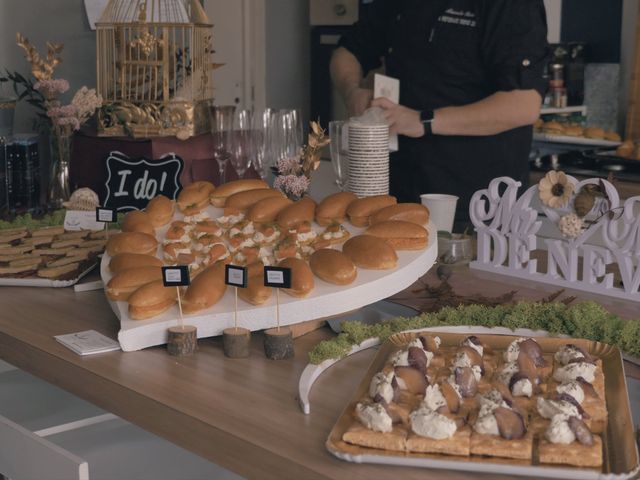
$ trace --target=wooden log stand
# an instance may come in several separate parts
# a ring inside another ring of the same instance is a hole
[[[233,358],[246,358],[250,356],[250,347],[251,333],[249,329],[232,327],[224,330],[223,333],[223,350],[226,357]]]
[[[197,329],[195,326],[186,325],[182,326],[175,326],[168,329],[168,339],[167,348],[169,355],[176,356],[186,356],[193,355],[197,349]]]
[[[280,360],[292,358],[294,356],[293,339],[291,329],[287,327],[281,327],[279,328],[274,328],[263,331],[265,335],[264,344],[266,357],[273,360]]]

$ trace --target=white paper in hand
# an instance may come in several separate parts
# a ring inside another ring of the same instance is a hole
[[[379,98],[381,97],[386,98],[394,103],[399,104],[400,82],[398,79],[379,74],[374,74],[374,98]],[[398,136],[394,134],[389,136],[389,151],[398,151]]]

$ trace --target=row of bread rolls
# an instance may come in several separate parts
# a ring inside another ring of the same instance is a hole
[[[616,155],[623,158],[634,160],[640,160],[640,144],[630,140],[627,140],[617,147]]]
[[[555,120],[547,122],[539,119],[534,126],[534,131],[552,135],[569,136],[618,142],[622,140],[619,134],[613,131],[608,131],[600,127],[594,126],[585,127],[581,125],[573,123],[562,123]]]
[[[314,286],[313,275],[329,283],[348,285],[356,279],[357,267],[376,269],[395,268],[398,259],[395,249],[418,249],[426,247],[429,233],[422,226],[429,220],[428,210],[420,204],[397,204],[394,197],[382,196],[359,199],[353,194],[344,192],[329,196],[317,205],[313,200],[306,198],[293,203],[277,191],[267,188],[250,188],[261,185],[250,181],[237,181],[216,189],[207,182],[197,182],[197,186],[185,188],[176,202],[180,210],[194,218],[210,203],[224,201],[225,215],[216,220],[249,218],[257,223],[275,221],[280,228],[294,230],[316,219],[319,224],[331,226],[348,219],[357,226],[372,224],[366,232],[347,241],[342,252],[326,248],[320,244],[307,261],[297,258],[283,258],[278,263],[294,270],[294,283],[287,293],[300,297],[308,296]],[[161,292],[162,288],[160,268],[162,262],[154,256],[159,243],[152,234],[154,229],[167,224],[173,217],[175,203],[165,197],[155,197],[144,212],[130,212],[125,218],[122,234],[112,237],[107,246],[107,253],[113,257],[110,267],[114,276],[107,286],[107,295],[114,300],[128,300],[131,317],[135,319],[150,318],[171,307],[178,299],[173,293]],[[191,313],[209,308],[219,301],[224,293],[224,264],[230,262],[230,258],[206,267],[196,276],[183,296],[184,312]],[[262,284],[262,262],[256,262],[250,266],[249,287],[241,290],[240,295],[247,302],[258,305],[267,301],[272,291]],[[324,246],[344,242],[345,238],[337,241],[325,240]],[[206,195],[208,202],[202,201]]]

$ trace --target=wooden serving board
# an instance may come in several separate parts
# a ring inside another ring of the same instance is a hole
[[[434,265],[437,255],[437,237],[435,228],[431,222],[428,226],[429,240],[427,248],[419,251],[398,251],[398,266],[392,270],[367,270],[359,268],[356,281],[347,287],[329,284],[315,277],[315,288],[306,299],[294,298],[284,294],[280,295],[280,309],[281,325],[293,325],[312,320],[324,319],[357,309],[388,297],[410,286]],[[167,340],[167,328],[178,324],[179,314],[177,305],[159,316],[146,320],[132,320],[128,315],[128,303],[108,301],[120,322],[119,340],[123,351],[136,351],[147,347],[165,344]],[[228,288],[222,299],[211,308],[185,317],[185,323],[198,328],[198,339],[221,335],[223,330],[234,325],[234,298],[232,289]],[[271,299],[262,306],[254,306],[239,300],[238,319],[239,326],[255,331],[276,327],[276,296],[272,295]],[[111,258],[105,252],[101,265],[101,277],[105,286],[111,277],[108,267]],[[221,208],[209,207],[205,211],[213,220],[224,213]],[[366,229],[354,227],[347,222],[343,225],[353,236],[361,233]],[[168,227],[156,230],[156,236],[161,244]],[[321,234],[324,228],[314,224],[314,229]],[[178,212],[173,220],[181,220],[184,216]],[[162,258],[160,245],[157,258]]]

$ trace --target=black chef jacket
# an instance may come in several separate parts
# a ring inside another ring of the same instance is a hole
[[[499,91],[536,89],[543,96],[546,88],[543,73],[549,56],[545,8],[542,0],[363,0],[360,10],[360,18],[349,33],[342,37],[340,44],[355,55],[365,72],[381,65],[381,58],[385,59],[386,73],[401,80],[400,103],[412,109],[423,110],[466,105],[483,99]],[[473,192],[488,186],[491,179],[500,176],[509,176],[527,184],[529,155],[532,138],[532,127],[526,126],[491,136],[427,136],[420,139],[400,138],[400,151],[391,158],[391,192],[401,201],[418,201],[421,193],[447,193],[459,196],[457,220],[468,220],[468,204]]]

